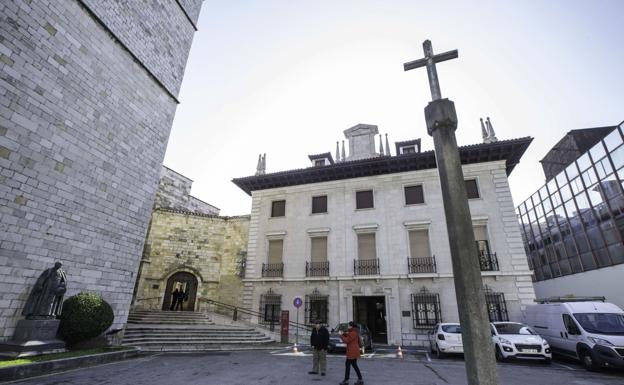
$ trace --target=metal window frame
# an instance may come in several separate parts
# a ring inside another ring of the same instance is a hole
[[[305,295],[304,318],[304,323],[307,325],[312,325],[315,320],[311,318],[311,314],[313,305],[313,302],[325,302],[325,309],[324,314],[318,315],[317,318],[321,318],[319,321],[323,324],[327,324],[329,319],[329,295],[320,294],[316,288],[311,294]]]
[[[411,295],[413,328],[416,329],[429,328],[442,321],[440,299],[438,293],[431,293],[425,287],[418,293],[414,293]]]
[[[509,318],[505,298],[504,293],[500,292],[494,292],[486,285],[485,290],[485,295],[487,311],[490,322],[509,321]]]
[[[260,295],[259,307],[259,311],[260,315],[259,323],[264,324],[277,324],[280,322],[281,306],[281,294],[276,294],[270,288],[266,293]],[[277,304],[278,308],[277,314],[274,313],[276,312],[272,312],[273,317],[267,319],[267,306],[272,306],[274,310],[274,308]]]

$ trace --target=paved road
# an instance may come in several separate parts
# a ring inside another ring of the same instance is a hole
[[[285,351],[250,351],[246,352],[189,354],[168,354],[144,356],[136,359],[16,382],[22,385],[215,385],[301,385],[338,384],[342,379],[344,371],[344,357],[332,354],[328,359],[328,376],[307,375],[311,365],[311,357],[306,354],[295,354]],[[404,360],[393,358],[390,351],[361,359],[359,363],[367,385],[387,385],[391,384],[412,385],[466,385],[464,361],[460,359],[430,360],[425,356],[407,354]],[[498,366],[503,385],[622,385],[624,381],[624,372],[590,373],[572,363],[554,363],[550,366],[537,363],[506,363]]]

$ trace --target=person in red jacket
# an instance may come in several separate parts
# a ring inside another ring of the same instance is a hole
[[[344,381],[339,384],[342,385],[349,385],[350,367],[353,367],[358,377],[358,381],[354,385],[362,385],[364,384],[361,373],[357,364],[357,360],[360,356],[359,335],[356,325],[353,321],[350,321],[348,330],[340,336],[342,340],[346,345],[346,350],[345,373]]]

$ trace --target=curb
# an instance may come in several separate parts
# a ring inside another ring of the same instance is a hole
[[[133,358],[138,356],[140,349],[135,348],[126,350],[75,357],[61,359],[13,366],[4,368],[0,368],[0,383],[64,371],[72,369],[80,368]]]

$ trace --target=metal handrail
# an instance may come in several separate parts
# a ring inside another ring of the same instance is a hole
[[[160,299],[161,297],[159,296],[157,297],[140,298],[136,298],[135,301],[135,302],[147,300]]]
[[[233,314],[233,321],[237,321],[239,313],[248,315],[252,316],[263,317],[263,314],[252,310],[221,302],[206,298],[199,297],[198,300],[203,301],[228,310],[231,310]],[[292,326],[302,328],[306,330],[310,331],[312,327],[308,325],[289,320],[289,325]],[[266,327],[266,324],[254,323],[261,327]],[[270,323],[270,326],[273,327],[277,324],[279,324],[279,322],[275,323]]]
[[[379,275],[380,273],[379,258],[375,259],[364,260],[354,259],[354,275]]]
[[[479,252],[479,262],[481,271],[498,271],[499,269],[498,261],[496,253],[484,252]]]
[[[284,263],[274,263],[270,264],[266,263],[262,263],[262,271],[261,273],[262,277],[283,277]]]
[[[437,273],[437,268],[435,256],[430,257],[407,257],[408,267],[408,271],[410,274],[417,273]]]
[[[306,262],[305,273],[307,277],[318,277],[329,276],[329,261],[325,261],[323,262]]]

